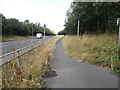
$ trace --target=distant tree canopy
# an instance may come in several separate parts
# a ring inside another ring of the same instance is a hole
[[[63,31],[58,32],[58,35],[66,35],[66,34],[65,30],[61,30]]]
[[[35,34],[38,33],[38,32],[43,34],[44,33],[44,27],[40,26],[40,23],[37,23],[33,24],[35,23],[30,23],[29,20],[25,20],[24,22],[19,22],[19,20],[14,18],[9,19],[5,19],[7,18],[1,14],[0,13],[0,17],[2,17],[2,34],[5,35],[16,35],[27,36],[31,36],[32,34],[32,28],[33,30],[33,35],[37,35]],[[46,31],[46,35],[55,35],[55,33],[48,28],[45,29]]]
[[[77,32],[77,27],[78,23],[77,25],[78,19],[80,22],[80,34],[88,33],[88,34],[111,33],[117,33],[118,29],[118,26],[116,24],[117,18],[120,18],[120,2],[106,2],[108,3],[102,2],[78,2],[76,3],[72,3],[69,9],[66,13],[65,27],[65,29],[64,29],[66,33],[66,34],[71,35],[75,35]]]

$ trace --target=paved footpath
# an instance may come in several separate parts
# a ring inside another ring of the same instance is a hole
[[[101,68],[97,67],[94,65],[87,64],[82,62],[76,62],[78,61],[71,58],[67,55],[64,52],[63,45],[62,47],[61,40],[60,40],[56,43],[56,47],[53,54],[54,56],[55,57],[51,60],[50,64],[51,68],[55,70],[57,74],[57,76],[53,77],[49,77],[46,79],[46,83],[48,88],[118,88],[118,80],[117,76],[113,75],[109,69]]]

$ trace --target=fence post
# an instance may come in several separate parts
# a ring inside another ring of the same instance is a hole
[[[13,57],[13,64],[17,63],[16,62],[15,57],[16,59],[16,57],[15,53],[16,55],[16,51],[14,47],[12,51]]]
[[[37,48],[39,45],[39,41],[37,44]]]
[[[16,62],[18,67],[19,67],[19,62],[18,58],[19,54],[18,51],[16,51],[15,47],[13,50],[13,63],[15,66]]]
[[[31,46],[32,48],[33,51],[33,45]]]
[[[20,66],[19,61],[19,51],[17,51],[17,62],[18,68]]]

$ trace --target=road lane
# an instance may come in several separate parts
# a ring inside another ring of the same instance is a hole
[[[7,54],[5,53],[10,53],[13,49],[17,50],[23,48],[27,46],[29,46],[33,44],[37,44],[38,42],[41,43],[51,38],[53,37],[46,37],[46,38],[44,41],[43,37],[42,39],[33,39],[21,40],[13,41],[0,43],[2,50],[2,55]]]

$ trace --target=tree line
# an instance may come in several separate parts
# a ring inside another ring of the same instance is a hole
[[[18,19],[12,18],[8,19],[2,14],[0,14],[0,16],[2,19],[2,35],[14,35],[27,36],[31,36],[33,32],[33,35],[36,35],[36,33],[42,33],[42,36],[44,32],[44,28],[45,27],[41,26],[40,21],[39,23],[35,23],[34,25],[34,23],[30,23],[29,20],[25,20],[24,22],[20,22]],[[51,30],[48,28],[46,28],[45,31],[46,31],[46,35],[55,35],[55,33]]]
[[[77,34],[78,19],[80,22],[80,34],[85,34],[83,33],[92,34],[98,34],[107,33],[111,34],[119,32],[118,31],[118,27],[116,23],[117,22],[117,18],[120,18],[120,2],[88,2],[90,3],[86,2],[73,2],[75,3],[71,3],[70,7],[66,13],[65,27],[65,29],[61,32],[57,33],[60,34],[64,34],[73,35]]]

